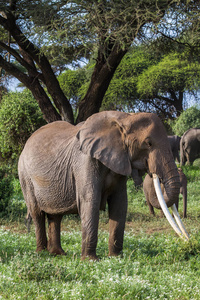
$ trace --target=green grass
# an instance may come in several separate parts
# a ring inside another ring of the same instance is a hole
[[[100,259],[94,262],[90,260],[81,261],[81,229],[79,217],[73,216],[65,217],[62,223],[62,246],[67,252],[66,256],[51,256],[45,251],[39,254],[35,253],[36,244],[33,224],[29,235],[22,221],[9,221],[4,219],[1,223],[0,230],[0,299],[43,299],[47,300],[62,299],[151,299],[171,299],[182,300],[200,299],[200,179],[199,166],[187,167],[183,168],[189,179],[188,186],[188,218],[183,221],[191,237],[188,243],[177,237],[165,218],[161,218],[158,210],[155,217],[149,215],[148,207],[145,203],[144,195],[141,189],[136,191],[131,181],[128,184],[129,204],[124,241],[123,256],[111,258],[108,257],[108,219],[107,212],[101,212],[97,253]],[[183,212],[181,196],[179,210],[181,217]]]

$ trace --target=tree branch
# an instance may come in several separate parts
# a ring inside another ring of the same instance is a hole
[[[37,72],[37,71],[33,66],[28,63],[20,56],[18,52],[4,43],[0,41],[0,47],[5,50],[13,56],[20,64],[26,68],[30,75],[37,77],[38,79],[42,80],[43,83],[45,83],[45,81],[44,77],[41,73]]]
[[[30,83],[31,85],[29,78],[26,74],[22,72],[16,67],[11,63],[7,62],[0,54],[0,66],[8,73],[15,77],[21,82],[28,88],[30,88]]]
[[[34,44],[30,42],[22,32],[15,22],[15,18],[10,11],[7,14],[7,19],[0,16],[0,23],[5,29],[9,31],[21,49],[27,53],[36,63],[41,70],[44,78],[47,89],[53,100],[61,115],[64,120],[68,121],[73,124],[74,120],[72,108],[68,100],[61,89],[58,81],[53,71],[49,62],[44,54],[40,52],[40,51]]]

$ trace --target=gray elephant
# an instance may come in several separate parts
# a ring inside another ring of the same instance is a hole
[[[189,165],[192,165],[195,160],[195,159],[200,158],[200,128],[191,128],[185,132],[181,138],[180,146],[181,164],[181,165],[185,165],[186,161]]]
[[[127,207],[127,193],[126,188],[127,176],[133,175],[136,181],[145,172],[156,174],[165,185],[166,192],[165,199],[168,208],[177,201],[179,195],[180,183],[179,175],[173,157],[164,127],[160,120],[155,114],[147,113],[132,114],[114,111],[105,111],[93,115],[79,126],[74,126],[64,121],[58,121],[45,125],[35,132],[27,141],[19,159],[18,172],[21,186],[28,210],[28,215],[32,217],[35,227],[37,251],[45,249],[54,254],[66,254],[61,246],[60,235],[60,228],[61,220],[64,214],[74,214],[79,213],[81,219],[82,233],[82,260],[86,257],[97,259],[96,252],[98,234],[99,210],[104,210],[107,202],[109,217],[109,255],[118,255],[122,250]],[[45,215],[48,220],[48,241],[45,226]],[[159,207],[158,202],[154,206]]]
[[[153,183],[153,179],[147,174],[145,177],[143,184],[143,188],[147,203],[149,207],[150,214],[155,215],[154,211],[154,207],[156,207],[157,199]],[[181,168],[178,168],[180,179],[181,188],[180,186],[180,192],[183,196],[183,217],[186,218],[187,216],[187,178],[186,176],[183,172]],[[163,184],[161,184],[161,188],[163,193],[165,193]],[[177,210],[178,210],[179,201],[178,201],[174,204],[176,204]],[[161,210],[161,215],[162,217],[163,213]]]
[[[177,160],[180,164],[180,157],[179,153],[180,149],[180,143],[181,137],[180,137],[176,135],[170,135],[172,136],[168,136],[168,137],[170,144],[171,148],[174,158],[174,160]]]

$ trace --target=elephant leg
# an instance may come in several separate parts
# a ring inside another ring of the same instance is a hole
[[[183,188],[183,194],[182,192],[183,196],[183,218],[187,218],[187,186],[186,189],[184,186]]]
[[[36,247],[36,252],[39,252],[43,250],[47,249],[47,240],[45,224],[45,214],[42,210],[41,212],[37,214],[33,213],[31,214],[35,227],[36,241],[37,249]]]
[[[82,234],[82,259],[86,259],[84,258],[88,257],[91,259],[98,259],[97,254],[96,256],[96,251],[98,236],[99,213],[100,206],[99,202],[101,201],[95,202],[90,201],[88,202],[80,201],[81,204],[79,209],[79,213],[81,218]]]
[[[60,235],[61,225],[62,215],[51,215],[49,214],[47,215],[48,219],[48,244],[47,248],[50,253],[58,255],[65,255],[65,253],[61,246],[61,242]]]
[[[115,256],[119,255],[123,248],[123,242],[125,225],[127,209],[127,196],[126,189],[125,187],[120,185],[119,187],[111,197],[110,196],[108,200],[109,218],[109,256]]]
[[[149,209],[151,215],[155,216],[155,214],[154,209],[149,200],[149,198],[146,194],[146,199]]]
[[[35,226],[36,242],[36,252],[39,252],[45,249],[47,249],[47,238],[45,224],[45,212],[40,210],[37,204],[37,200],[34,194],[34,189],[30,179],[27,181],[26,179],[22,178],[21,177],[20,181],[23,188],[22,188],[25,201],[26,201],[28,213],[31,217]]]
[[[190,155],[186,150],[185,157],[186,155],[186,160],[188,165],[191,165],[191,160]]]

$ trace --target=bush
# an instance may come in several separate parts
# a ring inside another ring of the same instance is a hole
[[[200,110],[195,107],[192,107],[182,112],[178,119],[171,123],[173,124],[171,124],[174,134],[175,134],[179,136],[182,136],[184,132],[191,128],[193,128],[200,127]]]
[[[7,174],[7,170],[3,168],[0,168],[0,217],[4,216],[8,213],[6,213],[6,208],[7,210],[9,200],[13,192],[12,180],[12,176]]]
[[[0,107],[0,151],[3,159],[11,159],[15,161],[18,157],[22,150],[26,141],[33,132],[47,122],[43,118],[42,114],[36,101],[28,90],[24,90],[23,92],[14,92],[6,94],[3,98]]]
[[[3,218],[15,219],[24,216],[25,213],[27,209],[26,208],[26,204],[23,198],[23,197],[20,185],[19,180],[15,178],[7,172],[5,168],[0,168],[0,218],[5,217]]]

